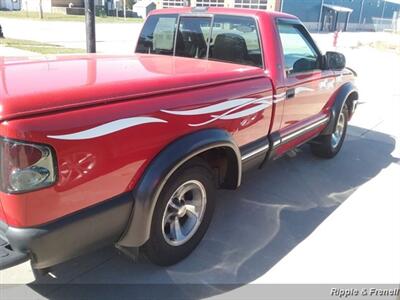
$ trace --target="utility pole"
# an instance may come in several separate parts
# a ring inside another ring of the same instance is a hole
[[[123,0],[123,9],[124,19],[126,19],[126,0]]]
[[[95,27],[95,9],[94,0],[86,0],[84,1],[85,7],[85,12],[86,34],[86,49],[88,53],[94,53],[96,52],[96,48]]]
[[[26,0],[25,3],[26,13],[26,17],[30,17],[29,16],[28,1]]]
[[[42,0],[39,0],[39,15],[40,19],[43,19],[43,7]]]
[[[385,10],[386,4],[386,0],[384,0],[383,4],[382,15],[381,13],[380,25],[383,32],[383,25],[382,27],[383,21]]]
[[[364,5],[364,0],[361,0],[361,5],[359,19],[359,27],[361,27],[363,13]],[[360,28],[359,29],[360,31]]]
[[[318,23],[318,30],[317,32],[319,33],[321,29],[322,26],[321,25],[323,12],[324,4],[324,0],[321,0],[321,4],[320,9]]]

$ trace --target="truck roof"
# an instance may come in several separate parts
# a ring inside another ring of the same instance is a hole
[[[283,18],[293,18],[298,19],[294,16],[289,14],[273,11],[269,11],[257,9],[234,8],[212,7],[195,7],[197,8],[189,7],[184,7],[182,8],[167,8],[154,10],[148,15],[165,14],[222,14],[227,15],[250,16],[262,16],[268,18],[275,18],[279,17]]]

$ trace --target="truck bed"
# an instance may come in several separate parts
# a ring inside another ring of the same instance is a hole
[[[119,56],[91,55],[59,57],[49,60],[13,61],[7,62],[0,66],[1,75],[0,88],[2,111],[0,111],[0,121],[34,114],[98,104],[129,99],[185,89],[190,89],[263,76],[263,70],[255,67],[231,64],[221,62],[156,55],[139,55]]]

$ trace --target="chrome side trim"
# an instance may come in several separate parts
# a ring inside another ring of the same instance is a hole
[[[250,152],[242,156],[242,161],[246,160],[251,157],[260,153],[269,149],[269,144],[267,144]]]
[[[283,137],[282,137],[278,140],[274,141],[272,147],[275,148],[281,144],[286,142],[293,138],[294,138],[321,125],[328,122],[330,118],[331,117],[327,116],[319,120],[302,128],[297,131]],[[249,158],[269,149],[269,144],[267,144],[250,152],[242,156],[242,161],[249,159]]]
[[[317,121],[298,130],[281,138],[281,143],[284,143],[300,135],[317,127],[323,124],[328,122],[330,118],[331,117],[327,116]]]
[[[273,142],[273,146],[274,148],[278,146],[281,142],[281,139],[277,140]]]

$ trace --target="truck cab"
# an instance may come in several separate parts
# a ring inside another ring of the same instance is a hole
[[[263,69],[266,75],[265,86],[273,89],[273,106],[270,114],[265,114],[265,122],[260,129],[261,135],[274,133],[275,138],[276,154],[280,155],[302,142],[307,140],[329,119],[327,102],[334,102],[333,94],[344,82],[352,82],[355,73],[339,66],[333,68],[328,65],[332,61],[344,63],[344,57],[338,53],[329,52],[327,55],[323,55],[305,27],[296,17],[288,14],[245,9],[200,8],[166,9],[152,12],[145,23],[137,44],[135,52],[187,57],[199,59],[226,62],[246,66],[253,66]],[[353,89],[352,99],[349,103],[349,118],[355,109],[357,94]],[[305,127],[311,130],[305,134]]]

